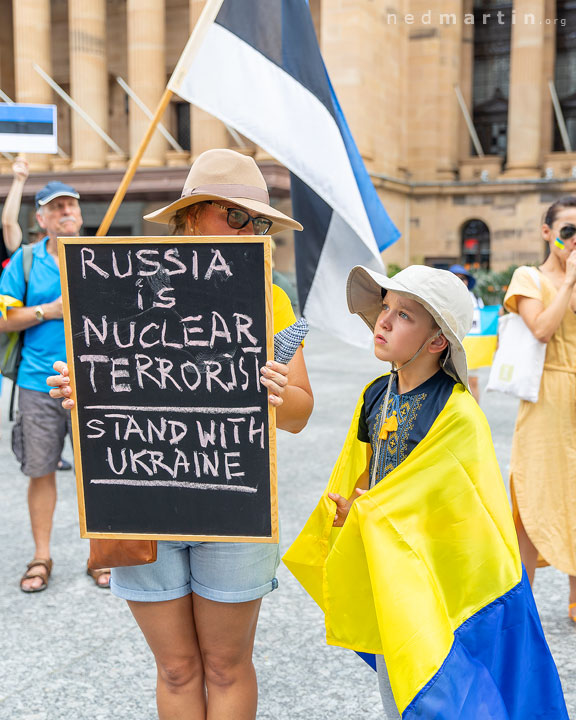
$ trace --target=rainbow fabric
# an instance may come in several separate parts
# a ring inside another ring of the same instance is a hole
[[[494,306],[486,306],[482,308],[475,308],[473,325],[469,334],[464,338],[463,344],[466,353],[468,369],[472,369],[491,366],[497,345],[498,321],[499,313],[501,309],[500,305]]]
[[[333,528],[335,505],[324,495],[297,539],[284,557],[285,564],[325,612],[327,642],[363,653],[384,655],[395,700],[404,720],[430,719],[441,720],[568,720],[559,678],[542,630],[532,594],[523,572],[511,513],[485,416],[463,386],[458,384],[425,438],[418,444],[409,457],[366,494],[355,501],[343,528]],[[342,451],[326,489],[349,497],[366,463],[366,445],[355,438],[363,397],[360,398]]]

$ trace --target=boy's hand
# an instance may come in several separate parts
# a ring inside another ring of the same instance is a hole
[[[353,502],[360,496],[366,493],[367,491],[356,487],[355,493],[356,497],[352,497],[352,499],[347,499],[336,493],[328,493],[329,498],[336,503],[337,509],[333,524],[334,527],[342,527],[346,520]]]

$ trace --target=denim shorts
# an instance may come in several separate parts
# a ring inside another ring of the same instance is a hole
[[[278,582],[275,576],[280,559],[279,545],[272,543],[242,543],[159,541],[157,561],[147,565],[112,568],[111,589],[116,596],[132,601],[155,602],[177,599],[193,592],[209,600],[228,603],[239,603],[255,600],[276,589]]]

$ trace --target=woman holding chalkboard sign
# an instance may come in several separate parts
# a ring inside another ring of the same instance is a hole
[[[277,587],[275,574],[279,561],[279,547],[268,543],[174,542],[158,541],[158,561],[148,565],[112,568],[112,593],[126,599],[155,657],[158,671],[157,700],[160,719],[213,717],[223,719],[250,720],[256,717],[257,685],[252,659],[253,642],[262,597]],[[179,200],[145,217],[149,221],[170,224],[173,234],[191,236],[262,235],[288,229],[302,230],[300,224],[270,206],[265,180],[253,159],[233,150],[209,150],[198,157],[191,169]],[[302,351],[300,346],[288,364],[269,361],[261,370],[262,382],[268,390],[270,404],[277,408],[277,427],[295,433],[303,429],[312,411],[313,399]],[[280,288],[273,286],[274,333],[278,332],[296,322],[289,299]],[[74,403],[66,363],[58,362],[53,366],[59,375],[48,378],[52,397],[63,398],[63,406],[70,409]]]

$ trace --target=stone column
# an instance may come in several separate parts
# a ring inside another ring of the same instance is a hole
[[[127,26],[128,84],[153,113],[165,89],[167,82],[165,55],[165,0],[127,0]],[[135,154],[145,134],[150,122],[141,109],[130,102],[129,124],[130,136],[130,156]],[[151,167],[165,165],[166,139],[156,131],[153,136],[141,161],[141,165]]]
[[[460,60],[459,85],[460,89],[469,112],[473,113],[473,85],[474,63],[474,25],[470,23],[468,24],[463,24],[460,51]],[[461,111],[459,110],[458,138],[459,158],[460,161],[469,159],[471,155],[471,140],[470,133]],[[464,5],[463,12],[469,16],[473,14],[474,9],[473,0],[465,0]]]
[[[458,137],[461,115],[454,88],[460,79],[460,70],[463,30],[463,1],[445,0],[440,5],[440,22],[439,26],[441,55],[436,70],[438,77],[437,99],[438,127],[437,140],[436,177],[440,180],[455,180],[458,168]]]
[[[75,101],[106,133],[108,128],[108,83],[106,49],[106,0],[68,0],[70,51],[70,94]],[[100,137],[76,112],[72,111],[71,115],[72,135],[72,168],[79,169],[104,167],[106,163],[107,144]]]
[[[409,8],[410,12],[403,15],[408,47],[408,58],[401,72],[407,80],[407,90],[405,94],[407,138],[407,165],[414,180],[450,180],[455,179],[458,165],[458,148],[459,110],[453,86],[459,83],[463,24],[462,14],[463,6],[462,0],[444,0],[434,3],[424,0],[412,0]]]
[[[226,148],[230,146],[230,139],[226,129],[222,122],[195,106],[191,106],[191,151],[193,159],[206,150],[216,148]],[[191,33],[205,5],[205,0],[189,0],[190,16],[190,31]],[[232,146],[237,149],[235,144]]]
[[[512,26],[508,123],[507,165],[505,174],[510,177],[532,177],[541,175],[542,149],[542,107],[544,102],[548,102],[549,92],[544,79],[543,72],[545,56],[545,0],[523,0],[515,3],[516,17],[515,22]]]
[[[13,11],[15,76],[15,100],[20,103],[52,104],[54,100],[51,88],[33,68],[34,63],[38,64],[47,74],[52,75],[51,44],[50,0],[13,0]],[[49,169],[49,155],[34,154],[29,156],[30,170],[39,171]]]

